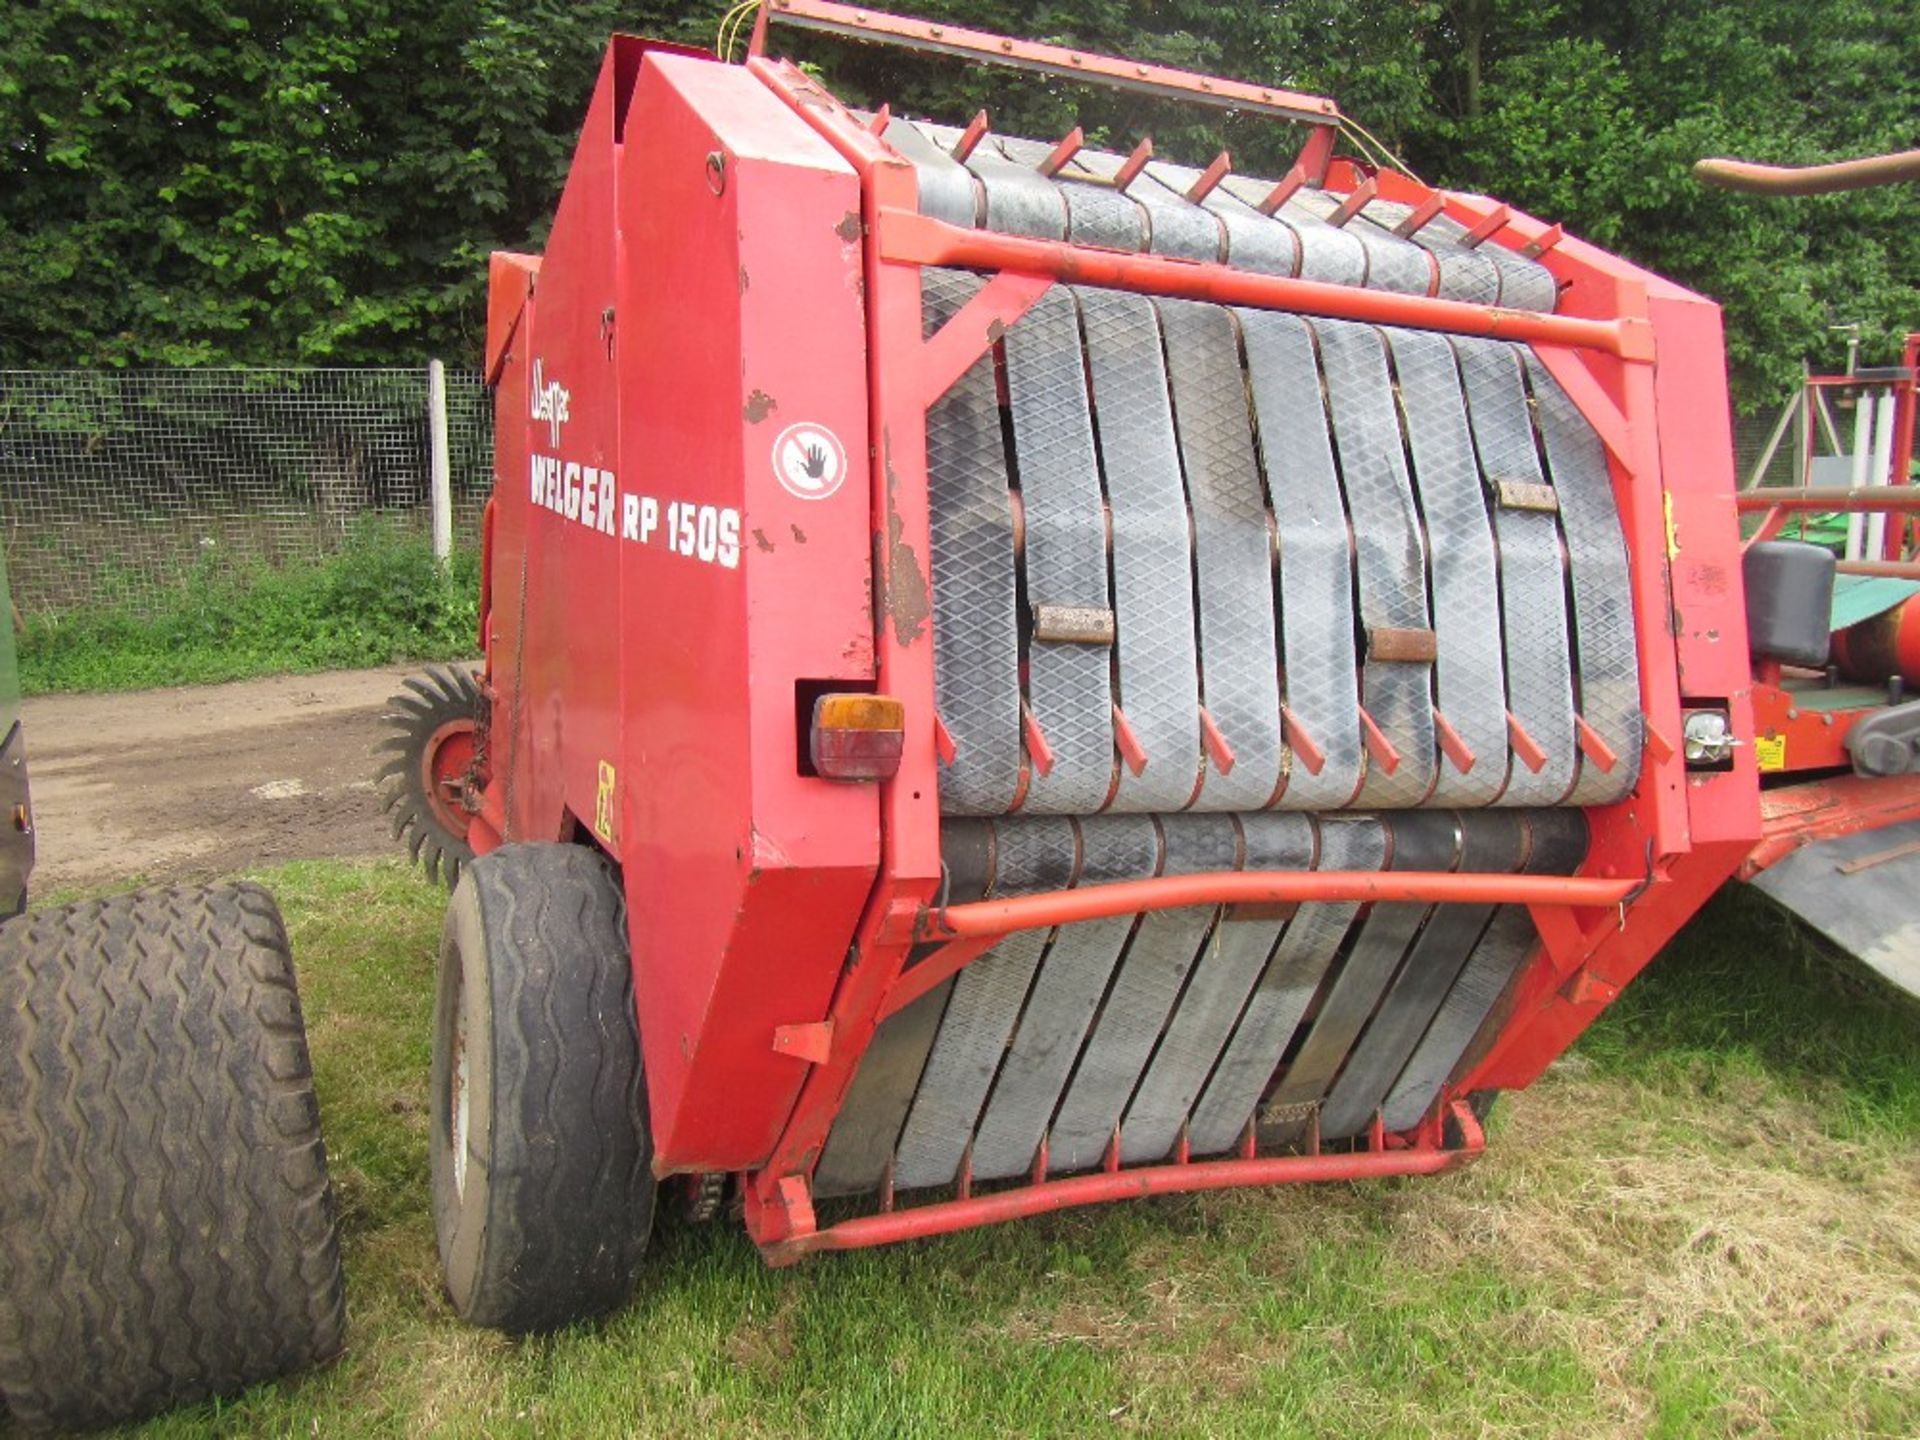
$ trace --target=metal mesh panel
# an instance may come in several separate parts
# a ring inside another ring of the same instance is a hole
[[[428,369],[164,369],[125,371],[0,371],[0,513],[14,602],[24,614],[114,605],[135,610],[198,578],[320,558],[338,546],[356,515],[378,512],[426,530],[430,519]],[[492,485],[492,406],[479,375],[448,373],[446,389],[455,535],[467,544],[477,541],[477,514]]]

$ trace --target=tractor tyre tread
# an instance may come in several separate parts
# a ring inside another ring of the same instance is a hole
[[[345,1309],[336,1224],[296,978],[276,902],[257,884],[161,889],[33,912],[0,925],[0,1283],[0,1395],[24,1429],[95,1427],[244,1387],[331,1358],[340,1348]]]
[[[647,1250],[656,1195],[622,891],[603,855],[586,845],[547,843],[507,845],[467,865],[449,911],[434,1058],[434,1213],[450,1296],[463,1320],[513,1333],[543,1333],[619,1307],[632,1295]],[[469,1018],[469,1085],[489,1087],[492,1125],[470,1131],[467,1194],[456,1194],[450,1176],[448,966],[462,962],[456,933],[478,921],[484,954],[464,956],[467,965],[486,965],[488,1046]],[[453,1245],[455,1227],[479,1225],[478,1243]]]

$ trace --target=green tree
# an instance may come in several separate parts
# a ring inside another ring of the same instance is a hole
[[[721,5],[377,1],[45,0],[0,13],[0,364],[366,361],[477,355],[484,316],[484,257],[490,249],[540,246],[608,31],[618,28],[711,44]],[[1888,355],[1895,335],[1920,325],[1920,206],[1911,188],[1807,200],[1753,200],[1702,190],[1687,171],[1705,153],[1802,163],[1909,146],[1920,105],[1920,0],[1224,0],[914,0],[917,14],[1333,95],[1428,180],[1496,194],[1723,301],[1738,395],[1757,407],[1792,383],[1802,355],[1834,356],[1828,325],[1861,321],[1869,356]],[[1162,154],[1202,164],[1224,144],[1244,169],[1278,173],[1300,141],[1287,127],[783,30],[777,47],[821,68],[846,99],[959,121],[984,106],[1007,132],[1050,137],[1080,123],[1094,142],[1124,147],[1150,132]]]

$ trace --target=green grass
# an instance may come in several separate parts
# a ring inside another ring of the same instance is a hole
[[[428,542],[413,531],[371,518],[352,529],[340,551],[320,561],[226,573],[208,567],[141,605],[111,605],[28,619],[18,642],[23,692],[103,691],[218,682],[271,674],[378,665],[405,659],[438,659],[471,654],[477,643],[478,556],[458,550],[444,569],[436,564]]]
[[[769,1271],[734,1224],[661,1227],[654,1268],[631,1307],[604,1323],[518,1343],[456,1324],[440,1296],[425,1176],[429,1000],[442,897],[395,863],[327,863],[269,871],[295,942],[345,1240],[350,1310],[348,1352],[330,1370],[152,1422],[146,1436],[231,1435],[1349,1435],[1916,1435],[1920,1416],[1920,1017],[1840,978],[1753,898],[1718,903],[1538,1086],[1502,1101],[1485,1161],[1445,1179],[1231,1193],[1101,1208]]]

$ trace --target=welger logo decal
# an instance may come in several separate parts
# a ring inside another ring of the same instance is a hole
[[[549,427],[551,446],[557,449],[561,442],[561,429],[569,418],[570,392],[557,382],[546,382],[544,375],[544,361],[537,358],[533,361],[531,418],[536,421],[546,421]]]

